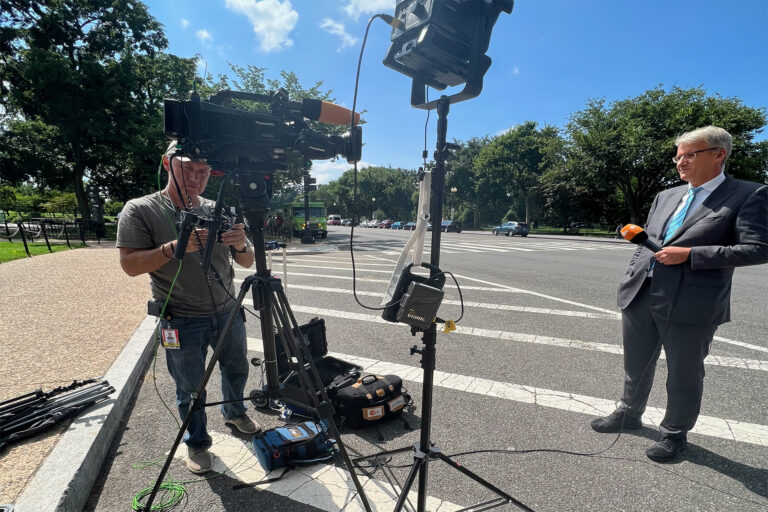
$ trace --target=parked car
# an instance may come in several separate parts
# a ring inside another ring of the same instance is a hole
[[[379,221],[372,219],[373,220],[364,221],[363,224],[364,227],[370,228],[374,227],[378,227]]]
[[[341,225],[342,220],[340,216],[341,215],[337,215],[333,214],[328,216],[327,221],[327,225]]]
[[[397,221],[392,224],[391,229],[395,229],[402,230],[404,227],[406,223],[401,221]]]
[[[344,226],[352,226],[352,220],[350,219],[342,219],[341,225]]]
[[[390,229],[392,225],[393,221],[390,219],[385,219],[379,223],[378,227],[382,229]]]
[[[403,229],[408,230],[415,230],[416,228],[416,222],[408,222],[404,225]]]
[[[461,233],[461,223],[451,220],[442,220],[441,227],[442,231],[447,232],[452,232]]]
[[[504,234],[507,236],[511,236],[518,235],[524,237],[528,236],[529,232],[529,226],[525,223],[514,221],[508,221],[499,226],[495,227],[492,231],[493,235]]]

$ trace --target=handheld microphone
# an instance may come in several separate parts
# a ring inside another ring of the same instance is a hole
[[[343,107],[327,102],[315,99],[302,99],[301,114],[306,118],[324,123],[340,125],[349,125],[351,121],[352,111]],[[360,117],[359,113],[355,113],[354,124],[358,124]]]
[[[635,244],[642,245],[649,249],[655,253],[663,249],[651,239],[642,227],[632,224],[628,224],[620,228],[619,234],[628,241]]]

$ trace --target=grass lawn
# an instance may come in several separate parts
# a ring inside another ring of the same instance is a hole
[[[22,258],[28,257],[25,251],[23,243],[19,240],[14,242],[0,242],[0,263]],[[47,245],[43,242],[35,242],[33,243],[28,243],[29,250],[32,256],[49,253]],[[51,248],[54,252],[70,250],[66,244],[51,244]],[[77,248],[86,247],[80,242],[76,243],[72,242],[72,249]]]

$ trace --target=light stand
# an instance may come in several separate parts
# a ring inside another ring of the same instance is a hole
[[[429,328],[424,331],[422,348],[412,347],[411,353],[419,353],[422,357],[420,362],[424,372],[423,381],[420,441],[411,446],[379,453],[354,460],[357,462],[403,452],[414,449],[414,463],[403,486],[394,512],[399,512],[403,507],[417,475],[419,476],[417,512],[425,512],[426,506],[429,460],[439,459],[496,494],[497,498],[461,510],[484,510],[512,502],[523,510],[532,512],[532,510],[478,475],[446,456],[431,440],[432,406],[433,399],[434,373],[436,366],[436,325],[434,321]],[[444,95],[436,103],[438,117],[436,150],[434,154],[435,166],[432,172],[430,218],[433,225],[431,239],[430,264],[439,269],[442,212],[445,177],[444,161],[452,145],[446,143],[447,121],[451,99]],[[430,273],[433,278],[438,272],[432,268]]]
[[[272,275],[267,265],[264,232],[264,223],[269,211],[269,197],[271,193],[271,175],[263,175],[247,171],[234,171],[227,179],[232,175],[239,179],[241,211],[247,220],[253,238],[256,269],[256,273],[244,279],[234,305],[217,342],[216,347],[197,390],[192,396],[190,407],[146,503],[141,510],[149,512],[194,412],[203,407],[217,405],[223,402],[205,404],[199,399],[203,394],[217,362],[225,340],[248,292],[252,289],[254,305],[259,309],[264,352],[264,368],[267,384],[263,390],[254,390],[248,398],[255,403],[266,404],[271,398],[308,410],[314,419],[326,421],[331,435],[336,441],[340,452],[366,512],[371,512],[370,506],[333,418],[334,409],[319,375],[308,346],[301,339],[300,327],[291,309],[280,280]],[[299,378],[299,387],[279,382],[275,333],[277,329],[287,358]]]

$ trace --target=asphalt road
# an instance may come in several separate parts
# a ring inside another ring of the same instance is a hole
[[[655,428],[665,408],[665,362],[660,360],[644,429],[617,436],[593,433],[588,422],[598,414],[611,411],[622,390],[621,339],[614,293],[634,247],[622,242],[547,238],[511,238],[464,232],[443,234],[441,268],[457,275],[466,307],[457,332],[438,335],[431,439],[446,455],[476,450],[511,450],[463,455],[455,458],[535,511],[747,511],[768,509],[768,338],[768,274],[765,267],[739,268],[733,281],[732,322],[719,328],[708,361],[702,415],[695,431],[689,435],[690,451],[682,462],[664,465],[649,462],[643,451],[656,437]],[[410,346],[421,343],[404,326],[379,322],[378,312],[362,308],[353,298],[348,228],[334,228],[328,238],[340,251],[289,257],[287,295],[300,322],[318,315],[326,319],[330,352],[358,359],[373,369],[393,367],[409,374],[405,383],[417,406],[406,414],[407,422],[418,429],[422,399],[419,357],[409,355]],[[176,435],[177,425],[157,397],[173,403],[173,386],[160,350],[155,371],[150,370],[114,444],[85,510],[94,511],[128,510],[135,494],[152,484],[160,468],[156,466],[135,467],[143,461],[162,461]],[[232,490],[234,484],[259,480],[258,464],[243,445],[248,439],[233,434],[216,411],[208,409],[209,426],[215,437],[218,469],[224,476],[186,484],[187,494],[174,510],[203,511],[338,510],[352,498],[334,499],[333,483],[323,486],[312,485],[320,472],[302,471],[303,485],[274,484],[267,489]],[[410,232],[357,228],[355,252],[358,299],[367,306],[378,307],[399,250]],[[442,512],[488,500],[493,496],[463,475],[439,461],[431,463],[428,492]],[[382,427],[383,443],[373,430],[356,431],[342,427],[342,439],[349,450],[365,454],[412,445],[420,436],[397,420]],[[457,319],[460,308],[455,288],[448,288],[439,316]],[[259,356],[261,333],[257,319],[248,319],[249,355]],[[400,482],[406,477],[412,457],[410,452],[389,461]],[[180,459],[173,462],[170,474],[176,481],[193,480]],[[275,413],[253,415],[266,427],[281,423]],[[209,386],[210,401],[219,397],[218,370]],[[259,370],[253,368],[247,391],[259,385]],[[373,498],[380,510],[392,510],[391,503]],[[380,468],[372,477],[383,482],[386,475]],[[343,510],[357,510],[354,501]],[[276,260],[274,273],[283,273]],[[240,280],[250,272],[237,271]],[[511,504],[499,510],[516,510]]]

